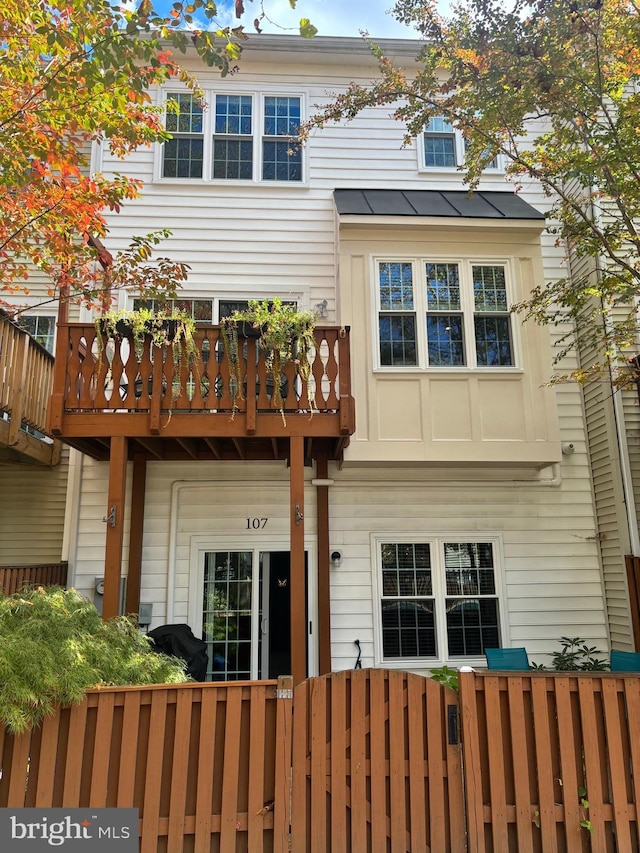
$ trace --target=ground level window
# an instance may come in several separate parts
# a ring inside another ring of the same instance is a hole
[[[496,580],[495,549],[493,542],[452,541],[437,539],[426,542],[379,542],[379,555],[381,578],[381,635],[383,660],[470,657],[480,657],[485,649],[500,646],[499,603]]]
[[[444,542],[443,549],[446,592],[445,604],[448,652],[450,656],[481,656],[487,647],[492,648],[499,646],[498,602],[496,592],[492,543],[458,543]]]
[[[407,544],[383,543],[382,548],[382,564],[383,586],[382,619],[383,652],[385,657],[403,657],[435,656],[436,644],[430,550],[429,544]]]

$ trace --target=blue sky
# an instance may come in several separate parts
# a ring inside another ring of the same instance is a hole
[[[360,30],[367,30],[372,37],[383,38],[407,38],[416,37],[416,32],[398,23],[387,11],[393,6],[393,0],[299,0],[295,10],[291,10],[288,0],[264,0],[265,11],[280,27],[263,20],[261,26],[264,32],[297,32],[299,18],[304,17],[309,18],[319,31],[319,35],[346,36],[358,36]],[[246,12],[241,22],[249,33],[253,31],[253,22],[260,12],[260,0],[244,0]],[[220,23],[226,25],[236,25],[233,0],[218,0],[219,18]]]

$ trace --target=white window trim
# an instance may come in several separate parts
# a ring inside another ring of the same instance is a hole
[[[418,257],[388,255],[372,257],[371,279],[375,290],[372,301],[373,311],[374,372],[382,374],[403,373],[447,372],[458,375],[463,372],[488,373],[492,375],[522,372],[522,358],[518,325],[509,311],[513,365],[503,366],[477,366],[476,361],[476,349],[473,322],[475,311],[471,273],[472,266],[503,266],[505,270],[505,280],[508,306],[514,303],[515,284],[513,259],[509,258],[439,255],[435,253]],[[463,317],[467,365],[428,365],[426,322],[427,310],[424,266],[430,263],[455,264],[460,266],[461,310]],[[414,296],[414,312],[416,316],[416,340],[418,365],[382,365],[380,358],[380,343],[379,316],[381,312],[380,303],[380,290],[378,272],[380,263],[411,263],[413,270]]]
[[[264,136],[264,103],[266,96],[299,98],[301,111],[301,122],[305,121],[308,111],[308,91],[293,91],[289,88],[274,86],[258,90],[254,87],[240,84],[227,91],[216,87],[204,87],[207,106],[203,113],[203,177],[197,178],[163,177],[163,143],[155,143],[153,183],[174,184],[194,186],[204,185],[227,186],[275,186],[279,188],[309,186],[309,160],[307,146],[302,148],[302,177],[300,181],[262,180],[262,143]],[[215,95],[225,95],[252,96],[253,175],[252,179],[212,178],[213,138],[213,125],[215,118]],[[183,87],[165,87],[158,94],[157,105],[162,106],[171,95],[182,94],[189,94],[189,90]]]
[[[424,141],[426,130],[421,133],[417,139],[416,147],[418,155],[418,171],[421,173],[427,173],[431,174],[439,172],[447,174],[459,174],[464,169],[465,159],[465,141],[461,131],[454,127],[453,131],[454,139],[454,146],[456,165],[448,167],[442,166],[431,166],[426,164]],[[483,173],[488,176],[504,174],[504,157],[500,154],[496,154],[496,167],[485,167]],[[447,133],[434,133],[428,135],[439,136],[447,136]]]
[[[372,585],[374,620],[374,665],[394,669],[430,669],[444,665],[486,667],[486,657],[450,657],[447,653],[447,640],[445,607],[446,589],[443,563],[440,549],[443,542],[466,543],[491,543],[493,548],[495,588],[495,597],[498,602],[499,626],[502,647],[510,644],[507,617],[506,585],[504,579],[504,560],[502,536],[498,532],[479,535],[477,531],[453,531],[448,533],[440,531],[432,534],[417,533],[413,535],[395,532],[371,534],[371,563],[374,568]],[[382,574],[380,545],[387,542],[398,543],[428,543],[437,557],[435,569],[432,573],[434,609],[436,628],[436,642],[439,653],[437,657],[384,658],[383,651],[382,614],[380,603],[382,599]]]

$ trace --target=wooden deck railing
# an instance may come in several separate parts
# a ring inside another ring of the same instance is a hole
[[[4,312],[0,311],[0,447],[7,448],[44,465],[55,465],[60,459],[60,445],[58,441],[52,442],[47,433],[47,408],[53,387],[53,356],[27,333],[13,322]]]
[[[67,561],[58,563],[21,566],[0,566],[0,590],[8,595],[18,592],[24,585],[45,586],[66,586],[67,582],[68,566]]]
[[[25,439],[25,427],[43,434],[47,433],[47,408],[53,385],[53,357],[26,332],[21,329],[4,314],[0,312],[0,420],[0,444],[11,447],[29,455],[28,445],[43,442],[48,445],[45,455],[54,456],[54,449],[45,440],[31,434]]]
[[[99,335],[93,324],[60,324],[51,425],[53,433],[64,434],[63,420],[66,414],[122,412],[150,414],[152,433],[159,427],[160,415],[235,413],[245,415],[249,434],[255,429],[255,418],[261,413],[278,413],[264,352],[252,338],[239,347],[240,370],[235,370],[225,349],[219,325],[198,325],[195,336],[196,355],[190,359],[185,351],[169,344],[159,349],[146,339],[142,353],[137,355],[130,340]],[[339,433],[349,434],[353,417],[349,360],[349,328],[315,327],[316,350],[313,356],[311,377],[307,383],[301,376],[295,363],[288,366],[280,386],[285,416],[339,414]],[[236,375],[242,376],[242,388],[237,387]]]

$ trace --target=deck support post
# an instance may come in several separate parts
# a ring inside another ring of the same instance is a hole
[[[120,603],[120,587],[124,526],[124,513],[126,489],[127,454],[127,438],[123,436],[112,436],[111,443],[109,469],[108,499],[105,520],[107,526],[106,535],[104,578],[104,589],[102,617],[105,621],[119,615]]]
[[[133,459],[130,524],[128,570],[126,591],[125,614],[139,614],[141,581],[142,555],[146,485],[146,458],[145,454],[135,453]]]
[[[307,674],[307,631],[304,532],[304,437],[293,435],[290,439],[290,571],[291,671],[294,686],[304,680]]]
[[[317,550],[318,572],[318,615],[319,675],[331,673],[330,616],[330,553],[329,530],[329,490],[328,485],[317,485],[316,489],[317,495]],[[328,458],[324,455],[319,455],[316,464],[316,477],[320,480],[328,480]]]

